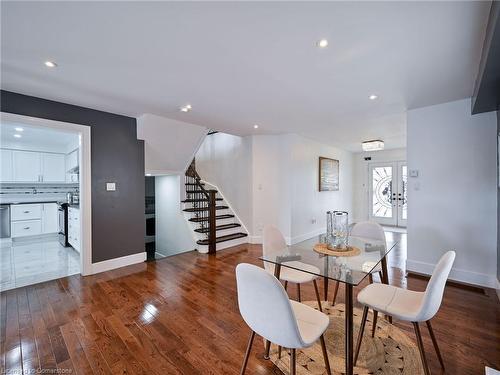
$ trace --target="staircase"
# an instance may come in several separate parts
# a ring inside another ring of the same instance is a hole
[[[217,250],[247,242],[245,237],[249,236],[248,235],[236,216],[224,199],[220,192],[214,187],[202,181],[195,169],[194,159],[186,172],[185,180],[186,198],[182,202],[184,215],[192,226],[198,247],[198,251],[205,253],[214,254]]]

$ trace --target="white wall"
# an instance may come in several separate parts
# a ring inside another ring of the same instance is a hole
[[[353,153],[353,222],[357,222],[367,220],[369,219],[369,186],[368,182],[369,170],[368,172],[369,163],[404,161],[406,160],[406,148],[397,149],[369,152]],[[364,157],[371,157],[371,161],[365,161]]]
[[[353,160],[352,153],[338,148],[329,146],[297,135],[291,135],[291,180],[292,192],[291,215],[291,242],[296,243],[326,231],[326,212],[330,210],[343,210],[348,212],[350,220],[352,219],[352,204],[353,198],[352,194],[353,180],[352,172],[353,168]],[[320,156],[339,160],[339,191],[319,191],[318,173]]]
[[[219,189],[230,204],[236,214],[247,228],[252,225],[252,172],[251,168],[252,160],[252,137],[241,137],[223,133],[215,133],[205,138],[196,154],[196,169],[201,178]]]
[[[181,211],[180,194],[181,179],[179,175],[172,175],[170,176],[157,176],[155,179],[155,207],[156,229],[156,250],[163,255],[167,256],[187,251],[194,250],[196,246],[191,229],[186,222]]]
[[[145,172],[155,175],[172,174],[183,174],[192,160],[196,152],[207,133],[207,128],[171,119],[149,114],[144,114],[137,119],[137,138],[145,141]]]
[[[260,135],[252,137],[252,192],[253,200],[251,241],[257,243],[261,242],[262,231],[265,226],[273,225],[280,229],[289,243],[291,238],[291,227],[292,183],[290,163],[291,158],[290,135],[274,135],[268,136]]]
[[[418,170],[419,178],[409,178],[408,205],[408,252],[407,269],[415,271],[430,274],[439,257],[447,250],[456,250],[457,256],[451,275],[452,279],[495,288],[496,274],[497,219],[496,156],[496,121],[494,112],[470,116],[471,106],[470,99],[457,101],[408,111],[407,134],[407,151],[409,170]]]

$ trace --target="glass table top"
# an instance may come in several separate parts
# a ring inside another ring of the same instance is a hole
[[[379,241],[352,236],[348,237],[348,245],[359,248],[360,252],[359,255],[351,256],[338,256],[326,255],[318,253],[313,249],[316,244],[320,243],[320,236],[316,236],[312,238],[273,252],[268,252],[258,258],[268,263],[267,268],[271,264],[280,264],[282,273],[285,267],[309,273],[348,284],[357,285],[380,264],[383,258],[394,248],[397,243],[396,241]]]

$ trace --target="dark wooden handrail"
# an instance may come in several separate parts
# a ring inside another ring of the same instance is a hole
[[[192,162],[188,167],[185,174],[187,178],[186,181],[196,188],[194,191],[196,191],[195,195],[202,195],[206,200],[207,205],[203,207],[208,207],[208,254],[216,254],[216,196],[217,190],[206,190],[201,182],[201,178],[196,171],[195,166],[195,162],[194,158]],[[200,202],[200,205],[204,204]]]

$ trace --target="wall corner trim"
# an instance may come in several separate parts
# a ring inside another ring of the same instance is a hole
[[[499,288],[499,285],[495,275],[492,275],[477,273],[461,269],[452,268],[449,278],[451,280],[484,287],[495,289]],[[435,266],[434,264],[423,262],[407,259],[406,264],[407,271],[412,271],[430,276],[433,273]]]
[[[138,253],[121,257],[107,260],[95,263],[92,264],[92,274],[100,273],[103,272],[135,264],[143,262],[146,260],[146,251]]]

